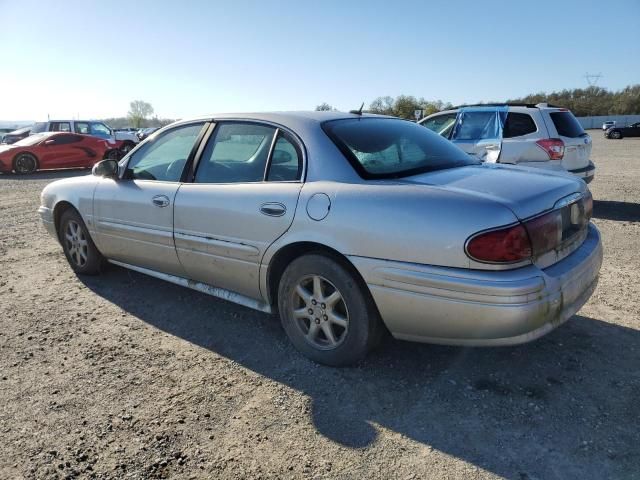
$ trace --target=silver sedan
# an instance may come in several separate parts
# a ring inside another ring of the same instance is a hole
[[[577,312],[593,292],[603,256],[599,232],[590,222],[593,200],[585,183],[571,176],[522,167],[481,164],[448,141],[419,125],[389,117],[331,112],[228,114],[175,123],[155,133],[120,161],[106,160],[96,165],[91,175],[52,182],[42,191],[40,213],[45,226],[60,243],[71,266],[77,274],[97,274],[109,262],[266,312],[279,312],[284,329],[294,345],[307,357],[327,365],[345,365],[361,360],[387,330],[398,339],[454,345],[509,345],[530,341],[552,330]]]

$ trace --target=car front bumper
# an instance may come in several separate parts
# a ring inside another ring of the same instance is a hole
[[[384,322],[394,337],[406,340],[431,343],[474,346],[497,346],[524,343],[541,337],[573,316],[588,300],[595,288],[603,254],[600,235],[596,227],[590,224],[587,237],[581,246],[567,257],[548,268],[541,269],[533,265],[513,270],[489,271],[427,266],[359,257],[349,257],[367,283]]]
[[[40,216],[43,224],[48,233],[54,237],[57,241],[58,238],[54,221],[53,210],[44,206],[40,206],[38,209],[38,213]]]

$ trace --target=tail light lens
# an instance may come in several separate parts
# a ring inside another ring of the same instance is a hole
[[[550,160],[562,160],[564,153],[564,142],[560,139],[554,138],[556,139],[542,139],[537,141],[536,144],[545,151],[548,155]]]
[[[560,210],[556,210],[549,213],[533,219],[525,223],[526,229],[529,235],[531,241],[533,252],[537,255],[547,252],[557,247],[562,241],[562,215]]]
[[[532,250],[530,241],[526,231],[522,223],[518,225],[498,230],[481,233],[471,238],[468,242],[466,247],[467,253],[472,259],[482,262],[499,263],[513,263],[532,257]]]

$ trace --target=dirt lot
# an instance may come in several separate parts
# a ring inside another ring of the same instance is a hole
[[[536,343],[512,348],[484,349],[436,347],[389,340],[362,365],[348,369],[323,368],[304,359],[291,347],[275,318],[113,266],[99,278],[77,278],[67,266],[59,245],[41,228],[36,211],[42,186],[54,179],[86,172],[41,173],[28,177],[0,176],[0,478],[400,478],[507,478],[511,479],[640,478],[640,140],[607,141],[595,130],[593,157],[599,169],[591,186],[595,199],[595,222],[602,231],[606,250],[599,286],[591,301],[568,323]]]

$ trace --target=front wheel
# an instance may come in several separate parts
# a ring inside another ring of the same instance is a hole
[[[36,171],[38,167],[38,162],[36,158],[33,154],[27,153],[21,153],[14,158],[13,167],[14,171],[19,174],[28,174],[32,173]]]
[[[71,267],[75,272],[80,274],[95,275],[100,273],[103,257],[97,249],[90,236],[85,224],[78,212],[72,209],[68,209],[62,215],[59,226],[59,234],[65,255]]]
[[[120,152],[123,156],[129,153],[135,146],[134,142],[129,141],[125,141],[121,147],[120,148]]]
[[[621,139],[622,137],[622,136],[621,132],[617,131],[615,131],[610,133],[610,138],[617,139]]]
[[[369,293],[348,269],[330,257],[318,254],[310,254],[298,258],[287,267],[280,282],[278,294],[278,304],[281,321],[288,336],[296,348],[308,358],[319,363],[332,366],[343,366],[352,364],[363,358],[378,341],[382,330],[381,321]]]

